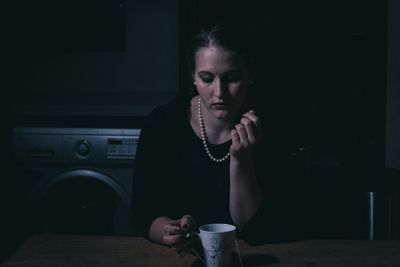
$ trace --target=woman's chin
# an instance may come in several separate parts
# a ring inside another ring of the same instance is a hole
[[[228,121],[230,121],[233,117],[233,113],[226,109],[218,109],[220,110],[215,110],[213,113],[215,117],[221,120]]]

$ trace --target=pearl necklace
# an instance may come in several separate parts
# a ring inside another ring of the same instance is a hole
[[[207,141],[207,137],[204,123],[203,118],[201,111],[201,99],[199,96],[198,103],[198,114],[200,130],[201,134],[201,138],[203,143],[203,145],[207,154],[213,162],[222,162],[228,159],[230,155],[229,151],[224,157],[220,158],[215,158],[211,153],[208,146]]]

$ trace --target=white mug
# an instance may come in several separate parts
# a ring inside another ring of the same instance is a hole
[[[230,266],[232,259],[237,247],[235,230],[236,232],[236,226],[228,224],[215,223],[213,224],[208,224],[200,226],[198,235],[201,241],[204,253],[203,262],[209,267],[225,267]]]

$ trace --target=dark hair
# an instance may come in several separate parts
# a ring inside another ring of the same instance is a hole
[[[255,28],[244,24],[220,22],[216,24],[205,26],[192,38],[190,46],[186,53],[187,66],[189,75],[193,75],[195,67],[195,57],[197,52],[202,48],[216,46],[230,51],[238,55],[243,60],[246,69],[250,75],[254,76],[258,49],[256,45],[256,33]],[[189,90],[189,98],[197,94],[195,87]]]
[[[195,64],[195,55],[200,49],[206,47],[217,46],[235,53],[244,60],[246,69],[251,73],[254,71],[256,56],[256,49],[254,37],[252,29],[242,24],[226,24],[220,23],[218,24],[202,28],[199,33],[194,36],[191,43],[190,49],[187,54],[188,66],[191,73],[193,73]]]

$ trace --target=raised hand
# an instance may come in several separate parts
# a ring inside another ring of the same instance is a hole
[[[260,120],[253,110],[251,110],[243,114],[240,121],[231,132],[232,138],[232,144],[230,148],[230,154],[232,159],[237,159],[239,160],[245,157],[250,157],[253,147],[261,140],[262,134]]]

